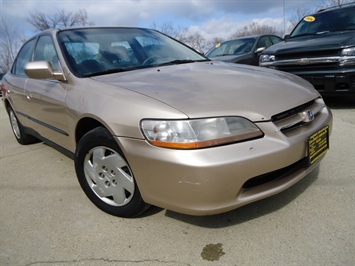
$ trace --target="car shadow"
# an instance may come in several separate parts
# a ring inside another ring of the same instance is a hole
[[[283,208],[298,197],[313,183],[317,180],[319,172],[319,165],[314,171],[301,180],[296,184],[285,191],[271,197],[258,201],[228,212],[216,215],[208,216],[194,216],[177,213],[172,211],[166,210],[165,216],[174,219],[200,227],[211,228],[222,228],[237,225],[263,216],[277,211]],[[163,210],[158,208],[157,212]]]

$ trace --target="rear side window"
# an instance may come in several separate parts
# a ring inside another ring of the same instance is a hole
[[[24,71],[25,64],[31,61],[31,57],[34,45],[35,45],[35,39],[34,39],[24,44],[24,45],[20,51],[16,59],[12,69],[11,73],[15,75],[24,76],[26,75]]]

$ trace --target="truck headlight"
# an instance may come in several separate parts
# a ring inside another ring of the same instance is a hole
[[[275,60],[275,55],[270,55],[264,54],[266,55],[261,55],[259,59],[259,63],[263,63],[276,61]]]
[[[355,56],[355,47],[351,47],[353,48],[347,48],[342,50],[340,54],[342,56]]]
[[[355,47],[351,47],[353,48],[346,48],[341,51],[340,56],[340,61],[339,66],[345,67],[348,66],[354,66],[355,64]]]

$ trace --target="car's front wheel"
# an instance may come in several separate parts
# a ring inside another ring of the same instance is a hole
[[[100,209],[109,214],[122,217],[135,217],[142,213],[148,206],[143,200],[141,196],[134,177],[129,165],[122,152],[110,133],[101,126],[92,130],[82,137],[77,146],[75,157],[75,166],[77,177],[82,188],[89,199]]]
[[[33,136],[26,133],[23,127],[19,121],[18,120],[15,113],[11,107],[10,107],[8,111],[11,127],[15,137],[18,142],[19,143],[23,145],[35,143],[39,141],[38,139]]]

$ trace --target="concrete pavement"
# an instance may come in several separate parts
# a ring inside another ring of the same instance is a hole
[[[184,215],[153,207],[142,217],[134,219],[122,219],[105,214],[97,208],[86,198],[77,181],[72,160],[42,143],[26,146],[22,146],[17,143],[11,131],[9,121],[2,102],[0,103],[0,265],[56,265],[60,266],[95,265],[109,266],[114,265],[217,265],[355,265],[355,110],[353,105],[333,105],[334,125],[330,144],[331,148],[318,169],[293,187],[278,195],[221,215],[206,217],[196,217]]]

